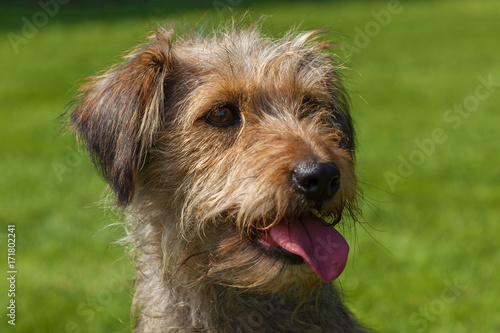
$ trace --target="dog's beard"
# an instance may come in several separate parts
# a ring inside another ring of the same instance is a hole
[[[329,282],[337,278],[342,272],[345,266],[349,249],[345,240],[333,226],[311,213],[296,217],[257,223],[250,229],[239,230],[229,217],[215,223],[206,224],[204,229],[191,236],[198,240],[185,243],[188,249],[186,258],[182,263],[181,270],[189,268],[196,278],[192,283],[213,283],[256,292],[275,293],[292,292],[298,295],[311,290],[322,281]]]
[[[222,204],[217,207],[226,209],[218,211],[213,207],[207,207],[206,201],[200,206],[192,205],[184,217],[191,217],[183,221],[184,239],[197,239],[186,244],[191,257],[188,267],[192,267],[195,261],[197,281],[211,281],[215,283],[245,289],[251,289],[256,292],[281,292],[292,290],[300,293],[311,290],[314,286],[322,282],[331,282],[341,274],[346,264],[349,248],[346,241],[334,227],[340,219],[346,204],[340,197],[331,200],[318,209],[314,208],[297,194],[286,196],[284,191],[274,193],[274,197],[261,198],[245,210],[241,206],[233,207],[226,207]],[[289,200],[278,200],[283,197]],[[206,215],[202,212],[211,212]]]

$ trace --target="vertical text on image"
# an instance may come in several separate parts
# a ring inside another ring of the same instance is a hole
[[[8,231],[7,236],[8,240],[7,261],[8,266],[7,273],[8,277],[7,277],[9,289],[7,294],[9,299],[7,310],[8,323],[11,325],[15,325],[16,317],[16,277],[17,273],[16,266],[16,232],[15,234],[16,229],[15,225],[8,225]]]

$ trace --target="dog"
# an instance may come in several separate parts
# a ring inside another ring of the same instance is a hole
[[[356,220],[360,190],[356,180],[354,155],[355,141],[348,96],[342,82],[341,65],[326,51],[334,45],[322,41],[323,31],[300,33],[293,31],[277,39],[267,37],[257,25],[242,27],[234,24],[207,34],[192,32],[180,37],[173,27],[157,27],[146,43],[135,48],[118,64],[85,83],[68,112],[69,126],[85,144],[90,157],[115,194],[117,206],[125,212],[125,238],[137,263],[133,309],[135,332],[368,332],[342,303],[342,297],[332,283],[344,270],[349,252],[348,244],[335,227],[347,214]]]

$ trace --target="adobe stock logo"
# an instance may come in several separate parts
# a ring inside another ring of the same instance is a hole
[[[437,127],[433,129],[428,137],[421,139],[415,139],[414,144],[415,148],[407,154],[400,154],[398,158],[397,172],[385,171],[384,176],[391,192],[395,192],[398,184],[403,182],[414,174],[417,167],[421,166],[436,152],[438,145],[447,141],[449,137],[447,133],[458,130],[470,116],[476,112],[482,102],[489,98],[500,85],[500,81],[494,81],[493,75],[489,74],[487,77],[481,76],[477,76],[478,83],[473,93],[465,97],[461,103],[457,103],[451,108],[445,111],[442,116],[443,120],[450,128],[441,127]]]
[[[48,24],[50,18],[51,18],[58,14],[60,9],[60,5],[66,4],[71,0],[50,0],[46,1],[39,1],[38,4],[41,9],[32,16],[31,20],[26,17],[22,17],[21,20],[23,24],[20,34],[11,32],[6,35],[13,48],[15,53],[19,53],[21,44],[26,44],[38,34],[39,30]]]
[[[357,25],[354,29],[355,34],[351,44],[350,42],[342,43],[341,48],[343,51],[346,58],[354,53],[358,54],[362,52],[362,50],[368,47],[374,38],[379,36],[384,28],[388,27],[392,21],[393,17],[401,13],[404,8],[399,0],[389,0],[386,5],[386,8],[378,11],[372,10],[371,9],[370,14],[373,19],[367,22],[362,28]]]
[[[459,302],[461,297],[465,294],[469,286],[459,281],[457,277],[452,281],[447,279],[443,281],[444,285],[439,295],[427,303],[419,306],[418,311],[413,312],[408,319],[408,323],[411,328],[408,332],[424,333],[429,331],[429,327],[438,322],[440,316],[452,307],[454,302]],[[405,330],[401,333],[407,333]]]

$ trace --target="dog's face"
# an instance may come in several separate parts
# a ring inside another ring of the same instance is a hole
[[[308,289],[321,280],[328,282],[339,276],[347,260],[348,247],[342,236],[333,228],[345,210],[355,211],[356,187],[353,158],[354,140],[347,99],[333,60],[322,53],[325,44],[314,41],[314,32],[276,41],[262,37],[254,30],[228,32],[204,39],[195,37],[172,44],[170,32],[158,31],[152,43],[132,53],[124,65],[112,69],[86,86],[71,117],[74,126],[84,139],[99,168],[116,193],[120,205],[143,212],[147,210],[164,221],[157,223],[164,248],[165,262],[185,267],[194,282],[201,280],[238,287],[273,292],[294,288]]]

